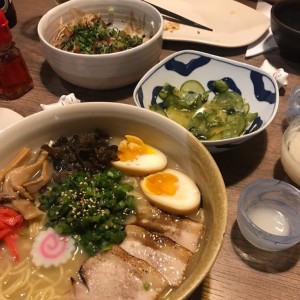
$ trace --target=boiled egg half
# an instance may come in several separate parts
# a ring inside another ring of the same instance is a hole
[[[126,139],[121,141],[118,147],[118,161],[113,161],[112,164],[115,168],[120,170],[130,175],[135,175],[142,176],[146,175],[163,170],[167,164],[167,159],[166,155],[157,149],[151,146],[146,144],[139,138],[135,136],[129,135],[124,136]]]
[[[198,210],[200,204],[201,196],[199,189],[193,181],[188,176],[177,170],[171,169],[166,169],[163,171],[149,175],[141,181],[141,186],[142,190],[152,204],[156,205],[157,207],[170,213],[185,215],[190,214]]]

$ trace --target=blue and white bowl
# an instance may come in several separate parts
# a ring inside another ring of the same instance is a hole
[[[147,72],[138,83],[134,91],[133,96],[136,105],[148,109],[151,104],[158,103],[162,101],[158,96],[159,92],[165,83],[169,83],[174,86],[179,87],[187,80],[198,80],[207,90],[211,85],[212,81],[223,79],[227,81],[231,89],[239,93],[249,103],[251,112],[257,112],[258,116],[249,126],[243,135],[238,137],[220,140],[206,141],[200,141],[206,146],[210,152],[215,153],[231,149],[261,132],[269,125],[275,116],[278,108],[279,100],[279,95],[277,83],[271,75],[256,67],[228,59],[197,51],[191,50],[185,50],[175,53],[164,59]]]

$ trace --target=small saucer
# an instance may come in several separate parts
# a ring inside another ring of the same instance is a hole
[[[23,119],[24,117],[12,110],[7,108],[4,108],[0,107],[0,132],[2,131],[11,125]]]

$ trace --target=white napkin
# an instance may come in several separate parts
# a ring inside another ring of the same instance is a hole
[[[250,57],[264,53],[278,48],[272,33],[271,28],[269,28],[267,32],[259,39],[253,43],[248,46],[245,56]],[[273,6],[263,1],[258,1],[256,10],[259,11],[265,15],[269,18],[270,18],[270,12],[272,7]]]
[[[40,104],[41,108],[44,110],[52,109],[54,108],[61,107],[72,104],[76,103],[80,103],[81,101],[75,97],[74,93],[72,93],[68,95],[62,95],[59,99],[57,103],[50,104],[48,105],[44,104]]]

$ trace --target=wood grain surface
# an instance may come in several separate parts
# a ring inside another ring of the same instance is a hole
[[[268,128],[253,139],[230,151],[213,155],[222,173],[227,188],[229,207],[228,226],[221,251],[213,267],[205,280],[189,299],[222,300],[262,299],[266,300],[282,299],[286,300],[300,299],[300,244],[288,250],[274,253],[259,250],[250,245],[243,237],[240,232],[236,220],[236,212],[239,195],[242,189],[251,182],[260,178],[275,178],[289,182],[289,179],[284,172],[280,160],[280,150],[282,135],[286,125],[285,116],[288,97],[291,90],[296,84],[300,84],[300,65],[281,58],[278,49],[249,59],[245,59],[246,48],[225,49],[196,44],[177,42],[164,42],[161,59],[175,51],[190,49],[207,52],[250,64],[259,67],[265,59],[278,68],[282,68],[289,73],[288,85],[280,90],[280,102],[278,112],[275,118]],[[25,117],[41,110],[40,104],[48,104],[56,102],[61,95],[73,93],[84,102],[99,101],[124,102],[134,106],[132,95],[135,85],[112,91],[92,91],[76,87],[60,79],[51,68],[43,56],[37,33],[37,24],[42,15],[57,4],[52,0],[44,0],[34,1],[14,0],[18,18],[18,24],[11,30],[16,44],[21,50],[34,81],[34,89],[18,99],[10,101],[0,100],[0,107],[10,108]],[[255,9],[256,1],[245,0],[239,1]]]

